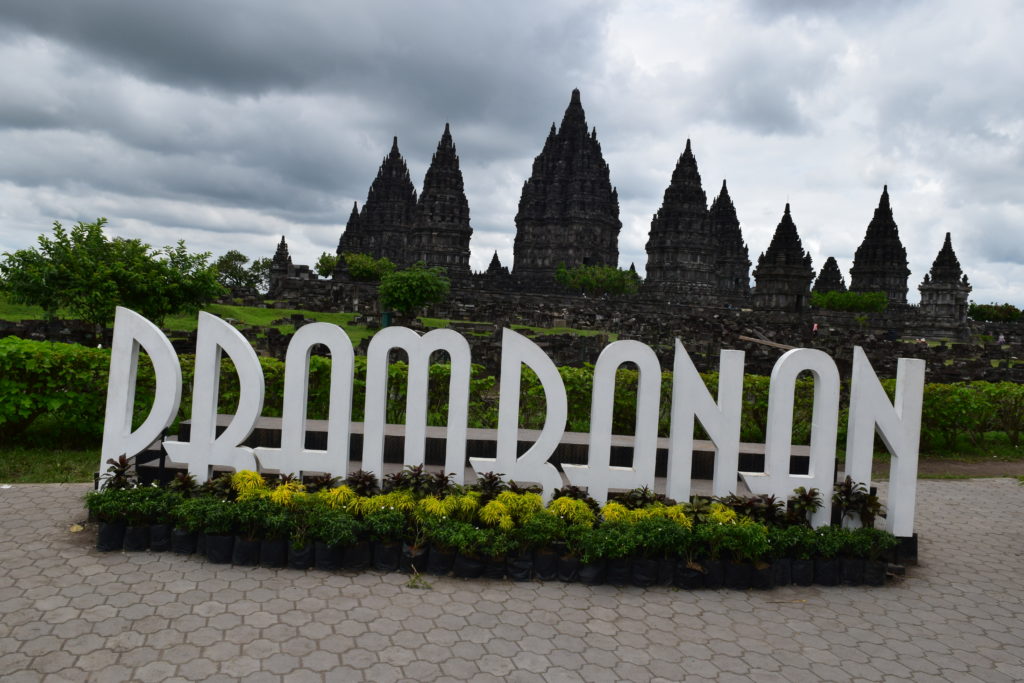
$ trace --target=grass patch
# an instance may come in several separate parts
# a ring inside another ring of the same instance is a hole
[[[581,336],[591,336],[606,335],[610,342],[618,339],[619,334],[600,330],[586,330],[564,327],[545,328],[541,327],[535,327],[517,324],[514,324],[510,327],[514,330],[528,330],[538,335],[571,334]]]
[[[79,450],[26,447],[15,446],[0,448],[0,483],[65,483],[92,482],[99,460],[100,449]]]

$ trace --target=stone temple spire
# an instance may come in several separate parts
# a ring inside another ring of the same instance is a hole
[[[720,294],[732,294],[745,295],[749,294],[749,273],[751,264],[747,246],[743,239],[737,214],[727,188],[726,181],[723,180],[721,191],[713,201],[708,214],[710,228],[717,244],[717,260],[715,266],[717,277],[717,287]]]
[[[886,293],[890,303],[906,303],[908,290],[907,281],[910,273],[905,249],[900,239],[897,226],[894,220],[888,192],[885,185],[878,206],[868,227],[864,240],[856,251],[850,273],[850,290],[856,292],[882,291]]]
[[[396,136],[389,154],[385,157],[369,190],[368,197],[358,217],[356,229],[350,238],[348,226],[339,244],[339,248],[346,252],[365,253],[376,258],[387,257],[399,266],[407,264],[406,246],[416,215],[416,193],[405,162],[398,149]]]
[[[652,290],[667,291],[698,288],[708,289],[717,284],[716,264],[717,256],[717,241],[708,218],[707,201],[690,141],[687,139],[684,151],[679,157],[661,206],[653,218],[646,248],[648,256],[646,286]]]
[[[618,266],[617,238],[621,227],[617,194],[610,182],[609,170],[594,132],[589,132],[578,89],[574,90],[560,127],[551,131],[540,154],[534,160],[531,177],[525,182],[515,220],[517,231],[514,243],[514,274],[520,282],[533,288],[554,287],[554,274],[561,263],[570,268],[582,265]]]
[[[842,274],[834,257],[829,256],[823,266],[814,283],[812,291],[823,293],[834,291],[842,292],[846,292],[847,288]]]
[[[359,227],[359,210],[357,202],[353,202],[353,207],[346,225],[345,229],[339,239],[339,243],[336,252],[340,257],[345,253],[359,252],[358,248],[352,248],[360,244],[361,238]]]
[[[445,128],[424,179],[423,190],[417,206],[416,219],[409,250],[413,261],[420,260],[430,266],[439,266],[446,269],[450,275],[470,275],[469,265],[471,229],[468,203],[458,157],[448,123]]]
[[[808,304],[810,284],[814,277],[810,254],[804,251],[787,203],[781,220],[766,251],[760,255],[757,266],[754,271],[755,287],[753,294],[755,308],[769,310],[800,311]]]
[[[934,261],[930,271],[918,288],[921,294],[921,312],[931,318],[947,320],[959,324],[966,322],[969,295],[972,289],[967,277],[964,273],[952,247],[950,233],[946,232],[943,245]]]

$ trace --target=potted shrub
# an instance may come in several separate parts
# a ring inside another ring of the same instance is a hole
[[[157,552],[172,550],[172,532],[174,525],[174,508],[182,502],[183,498],[181,494],[168,489],[161,489],[161,495],[156,498],[150,528],[150,550]]]
[[[788,498],[786,517],[790,525],[797,525],[810,526],[811,516],[822,507],[823,503],[821,492],[816,488],[797,487],[794,491],[793,495]]]
[[[281,568],[287,566],[288,558],[288,542],[291,521],[288,508],[269,500],[265,510],[265,516],[262,522],[262,532],[260,542],[259,564],[263,567],[272,568]]]
[[[518,547],[518,554],[509,559],[508,573],[510,578],[519,581],[529,580],[532,575],[542,580],[553,580],[557,578],[559,552],[552,546],[557,542],[564,540],[566,523],[559,516],[547,510],[541,509],[528,517],[512,532]]]
[[[619,586],[628,585],[631,580],[631,564],[632,556],[637,548],[638,539],[635,532],[635,524],[627,521],[606,521],[597,528],[604,535],[601,544],[606,565],[606,572],[605,579],[608,584]]]
[[[240,497],[234,505],[236,521],[236,536],[233,547],[232,558],[232,564],[239,566],[255,566],[259,563],[261,543],[267,532],[266,525],[273,504],[267,498],[258,498]]]
[[[426,569],[428,573],[440,576],[447,575],[451,570],[455,559],[457,538],[459,534],[459,526],[466,523],[449,518],[434,520],[426,520],[424,525],[430,544],[430,550],[428,556]]]
[[[658,583],[663,571],[659,571],[659,566],[663,560],[669,560],[669,567],[674,566],[674,560],[668,557],[676,539],[676,530],[681,526],[676,522],[662,516],[645,516],[639,518],[633,525],[633,530],[636,537],[636,553],[632,559],[631,578],[633,585],[640,587],[647,587]],[[672,575],[670,572],[668,577],[671,582]]]
[[[123,549],[126,523],[126,511],[130,491],[122,489],[108,489],[98,491],[92,491],[86,494],[85,503],[90,514],[98,523],[98,530],[96,547],[98,551],[108,552]]]
[[[126,490],[126,496],[124,512],[126,523],[124,541],[124,550],[129,551],[144,551],[149,548],[150,532],[150,526],[155,520],[159,505],[159,500],[163,495],[163,490],[149,485]]]
[[[402,538],[407,532],[407,522],[405,514],[397,509],[390,507],[379,509],[365,516],[363,522],[372,545],[373,568],[379,571],[390,572],[399,570],[402,551]]]
[[[814,582],[814,569],[815,563],[814,558],[817,546],[817,532],[808,526],[798,525],[787,529],[792,550],[791,579],[793,584],[801,586],[811,586]]]
[[[594,528],[586,529],[571,535],[568,540],[580,557],[580,564],[578,572],[579,581],[586,585],[599,585],[605,582],[607,562],[605,556],[605,548],[607,536],[603,528],[604,524]]]
[[[774,526],[768,528],[768,553],[773,569],[773,585],[778,586],[786,586],[792,584],[792,565],[795,546],[800,542],[800,536],[803,532],[800,526]]]
[[[458,525],[456,534],[452,539],[457,554],[452,566],[453,576],[460,578],[477,578],[483,574],[485,567],[483,555],[483,550],[487,535],[484,530],[468,523],[463,522]]]
[[[762,561],[769,548],[767,529],[761,524],[749,519],[743,519],[734,524],[721,525],[721,547],[727,554],[728,560],[725,565],[725,587],[735,589],[745,589],[755,585],[759,588],[768,588],[772,587],[771,580],[770,565]]]
[[[217,564],[226,564],[231,563],[235,536],[235,514],[234,503],[224,500],[209,498],[202,499],[206,504],[204,530],[206,556],[209,562]]]
[[[514,549],[515,545],[511,535],[505,529],[484,527],[480,529],[483,539],[480,546],[480,551],[484,562],[483,577],[491,579],[503,579],[506,575],[507,554]]]
[[[851,530],[848,547],[852,554],[863,559],[864,565],[863,584],[871,586],[879,586],[885,583],[887,563],[884,559],[888,552],[898,544],[899,540],[889,532],[883,530],[866,527]]]
[[[558,579],[564,582],[572,582],[577,580],[580,561],[575,545],[570,539],[576,536],[584,529],[593,528],[597,518],[597,502],[584,493],[575,491],[577,487],[568,487],[559,491],[568,491],[574,494],[554,498],[548,505],[548,510],[559,517],[565,524],[563,532],[565,539],[552,545],[557,555],[556,575]]]
[[[820,585],[831,586],[839,585],[840,577],[840,570],[841,562],[838,555],[847,545],[848,531],[839,526],[826,526],[815,530],[815,537],[814,582]]]
[[[314,541],[315,549],[315,565],[318,570],[335,571],[343,567],[345,550],[356,543],[358,537],[363,531],[361,523],[350,514],[340,509],[325,507],[312,519],[309,532]]]
[[[313,498],[296,489],[295,494],[290,497],[287,512],[289,521],[288,554],[288,568],[300,570],[307,570],[313,566],[315,559],[315,546],[309,530],[318,523],[318,518],[324,509]]]
[[[695,535],[696,550],[699,554],[697,563],[703,571],[704,587],[714,589],[721,588],[724,584],[724,564],[721,557],[723,529],[726,523],[708,521],[695,527],[694,531]]]

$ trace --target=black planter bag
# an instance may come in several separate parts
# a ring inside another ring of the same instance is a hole
[[[841,580],[844,585],[858,586],[864,584],[866,562],[864,558],[843,558],[841,561]]]
[[[704,579],[704,572],[692,566],[687,560],[681,559],[676,560],[673,577],[673,585],[679,589],[688,590],[695,590],[703,588],[705,584]]]
[[[756,566],[752,567],[751,578],[751,587],[760,590],[769,590],[775,588],[775,581],[774,566],[771,564],[762,564],[760,567]]]
[[[188,555],[196,552],[196,533],[184,529],[174,528],[171,533],[171,548],[173,553],[183,555]]]
[[[620,586],[629,585],[631,578],[631,558],[626,557],[622,558],[611,558],[607,560],[606,571],[606,582],[611,585]]]
[[[134,552],[147,550],[149,545],[149,534],[150,530],[148,525],[144,526],[129,526],[125,527],[124,540],[124,550]]]
[[[533,557],[533,573],[535,578],[544,581],[553,581],[558,579],[558,563],[559,555],[551,548],[543,548],[536,551]]]
[[[336,571],[341,569],[343,565],[344,551],[344,546],[336,545],[328,545],[320,541],[316,541],[314,545],[315,565],[316,569],[323,571]]]
[[[506,575],[506,563],[507,561],[505,556],[499,556],[497,557],[489,557],[484,559],[484,568],[482,576],[488,579],[503,580]]]
[[[100,522],[98,528],[96,548],[100,551],[107,552],[123,550],[126,527],[124,523],[112,523]]]
[[[533,554],[529,550],[515,555],[508,556],[506,566],[508,577],[514,581],[528,581],[532,578],[533,564]]]
[[[309,569],[313,566],[315,558],[315,548],[313,542],[308,542],[296,549],[293,545],[289,544],[288,549],[288,567],[292,569],[301,570],[305,570]]]
[[[431,546],[428,556],[427,567],[427,573],[439,576],[447,575],[452,569],[455,558],[455,552],[444,550],[436,546]]]
[[[260,553],[259,560],[260,566],[267,568],[282,568],[287,566],[288,556],[288,542],[284,539],[264,539],[260,545]]]
[[[710,589],[721,589],[724,585],[725,579],[724,562],[720,560],[714,560],[708,559],[702,561],[701,564],[704,570],[704,587]]]
[[[605,581],[607,564],[605,560],[601,560],[591,563],[581,563],[578,572],[580,582],[586,585],[602,585]]]
[[[814,582],[814,561],[809,559],[793,559],[791,563],[791,583],[800,586],[811,586]]]
[[[658,580],[658,560],[641,556],[633,557],[631,571],[631,581],[634,586],[645,588],[655,584]]]
[[[667,557],[662,557],[657,560],[658,565],[658,569],[656,585],[668,587],[672,586],[673,582],[676,562],[675,558]]]
[[[204,557],[206,556],[206,534],[203,532],[197,532],[196,537],[196,545],[195,552],[200,555]]]
[[[484,563],[481,558],[464,555],[460,553],[456,555],[453,564],[453,575],[458,578],[478,578],[483,574],[484,568]]]
[[[841,563],[838,558],[816,558],[814,561],[814,582],[819,585],[830,586],[835,586],[839,584]]]
[[[259,540],[251,540],[240,536],[235,538],[231,561],[234,566],[254,566],[258,565],[260,557],[260,548],[261,544]]]
[[[363,571],[370,567],[372,559],[372,550],[368,541],[362,540],[345,548],[342,569],[349,571]]]
[[[403,542],[401,550],[401,554],[399,568],[402,573],[422,573],[426,570],[426,566],[428,557],[428,550],[427,545],[413,546]]]
[[[205,534],[205,548],[207,560],[211,563],[216,564],[227,564],[231,563],[235,537],[232,535],[221,535]]]
[[[792,563],[792,558],[776,558],[773,562],[773,582],[775,586],[788,586],[792,581],[791,575]]]
[[[576,556],[570,554],[559,557],[558,562],[558,580],[571,583],[579,580],[580,559]]]
[[[751,587],[753,566],[745,563],[732,561],[724,563],[724,586],[729,589],[738,590],[745,590]]]
[[[384,542],[378,541],[373,544],[372,558],[373,556],[373,568],[378,571],[387,572],[398,572],[402,555],[402,544],[397,541]]]
[[[151,551],[156,552],[163,552],[171,550],[171,526],[167,524],[156,524],[150,526],[150,539],[149,546]]]
[[[887,562],[878,560],[869,560],[865,562],[864,580],[864,584],[870,586],[880,586],[885,584],[887,567]]]

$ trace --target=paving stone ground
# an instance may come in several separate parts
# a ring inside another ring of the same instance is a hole
[[[907,578],[880,588],[781,588],[770,592],[686,591],[429,578],[430,589],[408,588],[406,575],[376,573],[344,574],[225,567],[169,554],[96,552],[94,530],[71,534],[69,526],[84,519],[81,501],[86,485],[22,485],[0,490],[0,676],[5,681],[235,680],[258,681],[593,681],[620,680],[819,681],[823,680],[1024,681],[1024,489],[1011,479],[919,482],[920,565],[909,569]]]

